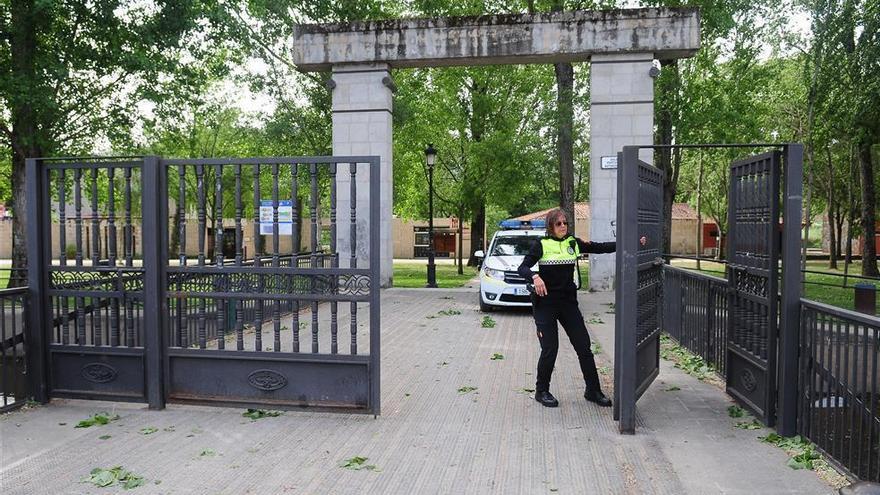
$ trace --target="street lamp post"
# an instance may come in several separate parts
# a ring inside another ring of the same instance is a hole
[[[437,288],[436,279],[435,252],[433,224],[433,172],[436,156],[436,151],[430,143],[425,150],[426,163],[428,168],[429,184],[429,244],[426,288]]]

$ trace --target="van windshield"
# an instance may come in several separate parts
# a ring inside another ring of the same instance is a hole
[[[501,236],[496,238],[489,256],[523,256],[527,254],[533,243],[538,241],[539,237],[522,235],[520,236]]]

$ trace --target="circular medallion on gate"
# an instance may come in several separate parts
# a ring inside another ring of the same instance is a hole
[[[741,384],[745,390],[749,392],[753,392],[757,387],[757,380],[753,372],[749,369],[744,369],[740,375]]]
[[[117,370],[113,367],[104,363],[95,362],[84,365],[81,369],[81,376],[86,380],[95,383],[105,383],[113,381],[118,375]]]
[[[280,389],[287,385],[287,380],[285,376],[277,372],[266,369],[253,371],[248,377],[248,383],[252,386],[260,390],[267,391],[272,391]]]

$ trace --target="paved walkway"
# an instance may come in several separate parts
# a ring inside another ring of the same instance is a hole
[[[636,436],[620,436],[609,411],[585,402],[574,352],[563,343],[551,388],[562,403],[558,409],[543,408],[530,397],[538,351],[530,313],[520,311],[493,313],[495,328],[481,328],[475,290],[392,289],[383,293],[383,414],[377,419],[363,415],[290,411],[279,417],[250,421],[237,409],[173,405],[162,411],[150,411],[139,405],[57,400],[50,405],[0,416],[0,494],[114,493],[121,490],[80,483],[92,468],[121,465],[146,478],[147,484],[130,493],[202,494],[347,493],[408,494],[461,493],[744,494],[825,494],[833,492],[811,472],[790,470],[784,452],[755,439],[767,431],[736,430],[726,412],[729,400],[723,392],[664,364],[659,380],[641,399]],[[610,395],[613,315],[606,313],[612,294],[584,294],[581,308],[603,350],[597,357],[605,386]],[[75,429],[75,423],[101,410],[119,414],[122,418],[105,426]],[[377,470],[348,470],[338,464],[354,456],[364,456]],[[459,315],[441,316],[439,310],[460,310]],[[157,432],[145,436],[139,431],[154,426]],[[477,387],[469,393],[457,392],[462,387]],[[504,359],[489,359],[498,352]]]

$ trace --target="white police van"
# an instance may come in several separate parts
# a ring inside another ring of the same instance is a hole
[[[532,280],[525,280],[518,274],[517,270],[531,246],[545,235],[545,223],[542,218],[534,221],[504,220],[499,225],[501,229],[494,234],[487,253],[481,250],[476,252],[475,256],[481,259],[479,299],[480,310],[487,313],[497,307],[531,307],[530,295],[525,285]],[[537,264],[531,269],[537,272]]]

